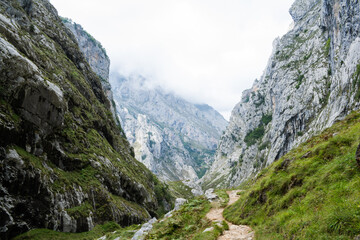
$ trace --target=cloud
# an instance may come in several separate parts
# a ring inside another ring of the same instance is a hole
[[[106,49],[111,60],[111,71],[127,74],[136,73],[142,74],[166,89],[173,91],[186,99],[195,103],[206,103],[212,106],[228,118],[231,110],[240,99],[242,91],[250,87],[255,79],[260,77],[265,67],[272,48],[272,42],[276,37],[285,33],[291,22],[291,18],[288,12],[293,0],[189,0],[106,0],[102,1],[94,0],[50,0],[58,10],[60,15],[71,18],[76,22],[80,24],[97,39],[101,42]]]

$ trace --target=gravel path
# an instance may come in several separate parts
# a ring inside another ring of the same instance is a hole
[[[223,232],[223,236],[222,234],[218,239],[219,240],[253,240],[254,238],[254,233],[252,229],[248,226],[242,225],[235,225],[227,221],[225,222],[227,222],[229,226],[229,230]],[[224,220],[223,213],[224,208],[212,208],[208,214],[205,216],[212,221],[220,221]],[[232,191],[227,192],[229,196],[229,201],[228,205],[230,205],[234,203],[239,197],[240,196],[236,194],[241,190],[236,190]]]

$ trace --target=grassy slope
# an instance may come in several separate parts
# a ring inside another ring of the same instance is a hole
[[[194,197],[194,196],[191,191],[192,189],[184,184],[182,181],[173,181],[171,182],[167,182],[167,184],[172,195],[177,198],[181,198],[190,199]]]
[[[66,239],[82,240],[97,239],[105,235],[106,235],[108,240],[116,239],[114,238],[119,237],[122,239],[130,239],[134,235],[134,231],[140,228],[140,225],[134,225],[126,228],[122,228],[117,224],[113,222],[109,222],[103,225],[97,225],[92,231],[80,233],[70,233],[58,232],[47,229],[38,229],[32,230],[26,233],[16,237],[14,240],[24,240],[28,239],[37,240],[46,240],[50,239],[57,240],[68,240]]]
[[[320,135],[312,138],[289,153],[269,167],[263,170],[242,194],[241,198],[233,205],[227,208],[224,213],[226,219],[237,224],[248,224],[256,230],[257,239],[351,239],[360,234],[360,169],[355,160],[355,154],[360,138],[360,113],[352,113],[344,120],[337,123],[332,127],[326,130]]]
[[[174,239],[178,240],[183,239],[206,240],[216,240],[221,234],[224,230],[228,229],[228,225],[224,222],[219,224],[219,226],[213,223],[204,216],[210,211],[211,207],[211,203],[203,197],[197,197],[192,199],[187,203],[182,206],[178,211],[174,212],[173,216],[161,222],[154,224],[154,228],[149,234],[146,239],[165,239],[167,240]],[[214,227],[213,231],[203,232],[208,227]]]

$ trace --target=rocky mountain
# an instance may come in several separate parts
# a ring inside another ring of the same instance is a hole
[[[145,221],[171,207],[171,199],[164,185],[141,163],[134,158],[134,154],[127,140],[122,136],[120,127],[116,123],[111,112],[111,104],[104,92],[100,77],[92,71],[92,67],[101,77],[106,76],[107,70],[105,66],[98,67],[104,70],[105,75],[99,73],[95,67],[87,62],[86,57],[79,49],[79,43],[72,32],[65,27],[53,6],[46,0],[0,0],[0,165],[0,239],[9,239],[32,228],[47,228],[67,232],[77,232],[91,230],[95,225],[110,221],[114,221],[124,226]],[[95,62],[102,60],[100,56]]]
[[[171,93],[167,93],[159,87],[149,86],[148,81],[143,77],[134,75],[127,78],[116,75],[112,81],[114,88],[114,97],[117,104],[118,113],[127,138],[134,148],[136,158],[143,163],[153,172],[161,178],[168,181],[183,180],[196,180],[203,175],[211,162],[216,149],[218,140],[227,123],[225,119],[216,111],[208,105],[195,105]]]
[[[103,89],[107,97],[110,102],[110,109],[113,114],[115,120],[119,125],[120,123],[116,113],[114,100],[113,99],[113,94],[109,80],[110,60],[106,52],[101,43],[86,31],[85,31],[81,25],[74,22],[70,19],[66,18],[62,18],[62,20],[65,25],[74,35],[78,43],[79,47],[81,51],[84,55],[91,68],[100,78]]]
[[[345,116],[355,109],[359,109],[360,89],[360,10],[358,1],[336,0],[296,0],[290,9],[290,13],[294,21],[294,27],[282,37],[274,41],[274,48],[266,68],[261,78],[255,81],[252,88],[243,92],[241,101],[233,110],[229,125],[221,138],[214,162],[202,181],[205,188],[213,186],[221,187],[238,185],[252,175],[257,174],[259,170],[277,160],[291,149]]]

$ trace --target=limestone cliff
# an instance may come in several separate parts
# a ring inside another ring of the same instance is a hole
[[[159,87],[148,86],[148,82],[144,77],[134,75],[128,78],[117,76],[112,80],[114,87],[114,97],[116,102],[119,115],[126,134],[127,138],[134,148],[136,158],[143,163],[152,171],[164,180],[196,180],[203,175],[213,159],[219,137],[227,124],[226,120],[216,111],[208,105],[195,105],[171,93],[167,93]]]
[[[290,13],[294,21],[294,27],[281,38],[274,41],[274,49],[267,66],[261,78],[255,81],[252,88],[243,92],[242,99],[233,110],[229,125],[221,138],[214,163],[202,180],[205,187],[216,186],[235,186],[248,178],[286,153],[291,149],[345,116],[354,109],[359,109],[360,89],[360,9],[358,1],[336,0],[296,0],[290,9]]]
[[[110,110],[111,105],[103,90],[100,78],[94,73],[80,50],[75,35],[65,27],[53,6],[46,0],[0,0],[0,233],[1,239],[9,239],[32,228],[48,228],[60,231],[71,232],[86,231],[106,221],[115,221],[123,225],[142,222],[159,213],[161,209],[169,208],[170,197],[165,188],[143,164],[135,160],[130,146],[126,139],[122,136]]]
[[[78,43],[80,49],[93,71],[100,77],[102,86],[105,93],[107,97],[110,102],[110,108],[116,122],[120,124],[116,113],[115,106],[113,98],[113,94],[109,80],[110,60],[106,52],[101,43],[96,40],[93,36],[83,29],[81,25],[73,22],[72,20],[66,18],[62,18],[62,20],[65,25],[74,35]]]

